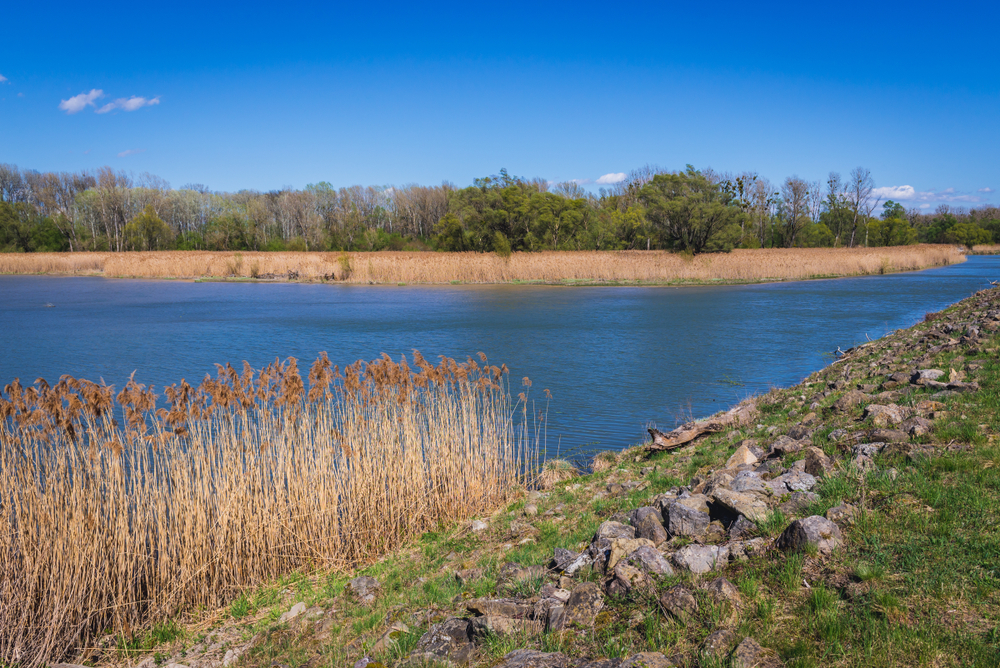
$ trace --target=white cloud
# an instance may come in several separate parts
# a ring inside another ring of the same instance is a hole
[[[95,106],[94,101],[104,96],[103,90],[97,89],[93,89],[88,93],[82,93],[60,102],[59,109],[66,111],[67,114],[75,114],[89,106]]]
[[[0,83],[8,82],[9,80],[9,79],[2,75],[0,75]]]
[[[598,178],[595,183],[604,185],[620,183],[626,179],[626,173],[608,173]]]
[[[985,187],[980,189],[979,188],[978,192],[986,194],[990,194],[994,192],[994,189],[993,189],[989,187]]]
[[[875,188],[872,196],[885,200],[913,200],[916,196],[916,191],[911,185],[904,185],[902,186],[894,186]]]
[[[569,181],[578,185],[586,185],[592,182],[591,179],[572,179]]]
[[[920,204],[920,208],[928,208],[931,203],[965,203],[972,204],[982,202],[983,198],[977,195],[961,192],[952,187],[940,190],[917,191],[913,186],[907,185],[891,186],[876,188],[872,191],[873,196],[883,201],[891,200],[899,202],[909,202]],[[991,193],[991,189],[979,189],[979,193]]]
[[[96,110],[96,113],[101,114],[107,113],[116,109],[121,109],[129,112],[134,111],[146,106],[158,105],[160,102],[160,97],[156,97],[148,99],[140,96],[133,96],[130,98],[120,98],[108,103]]]
[[[140,154],[146,151],[146,149],[131,149],[124,151],[117,154],[120,158],[126,157],[130,155]]]

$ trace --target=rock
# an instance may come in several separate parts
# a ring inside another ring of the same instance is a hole
[[[467,601],[464,606],[471,612],[478,615],[519,619],[524,619],[533,616],[534,610],[534,603],[521,599],[505,598],[499,599],[481,598]]]
[[[797,515],[806,511],[812,504],[820,499],[819,495],[811,492],[796,492],[791,495],[789,500],[778,507],[785,515]]]
[[[942,410],[945,408],[945,404],[936,401],[924,400],[917,403],[915,407],[918,411],[925,412],[932,412]]]
[[[738,609],[742,607],[742,598],[737,587],[725,577],[719,577],[710,582],[706,588],[710,594],[718,601],[730,604],[734,609]]]
[[[719,471],[708,480],[704,486],[702,493],[707,497],[711,498],[713,491],[720,489],[729,489],[735,477],[728,471]]]
[[[853,523],[856,512],[856,508],[849,504],[841,504],[827,510],[826,515],[827,519],[839,525],[848,524]]]
[[[701,574],[721,569],[728,561],[729,551],[726,546],[692,545],[681,547],[672,557],[673,563],[680,568],[696,574]]]
[[[527,503],[524,507],[523,511],[525,516],[536,516],[538,513],[538,508],[537,504],[531,503]]]
[[[921,417],[912,417],[902,423],[901,429],[913,437],[929,434],[933,427],[933,423],[928,419]]]
[[[667,529],[672,536],[700,536],[705,533],[711,520],[707,504],[703,502],[697,505],[706,509],[703,511],[692,508],[693,503],[685,503],[691,499],[679,499],[670,506],[667,511]]]
[[[730,661],[731,668],[782,668],[784,665],[773,651],[762,648],[753,638],[747,637],[733,650]]]
[[[474,520],[471,524],[471,530],[475,533],[480,533],[488,529],[488,524],[481,520]]]
[[[602,563],[606,560],[612,544],[615,540],[624,539],[635,539],[635,529],[616,521],[606,521],[600,525],[590,545],[590,553],[594,560]]]
[[[476,617],[471,620],[471,634],[474,639],[481,639],[491,634],[496,635],[516,635],[520,636],[529,635],[540,635],[544,630],[545,625],[543,621],[533,619],[513,618],[501,616],[488,615]]]
[[[737,539],[754,534],[758,530],[758,526],[741,515],[729,528],[729,534],[732,539]]]
[[[418,642],[415,649],[408,655],[405,661],[405,665],[417,665],[431,663],[442,663],[453,666],[465,665],[471,661],[476,653],[471,634],[472,630],[470,621],[452,617],[432,626],[428,632],[424,634]]]
[[[607,591],[609,595],[616,596],[628,595],[634,592],[653,592],[655,588],[650,578],[646,573],[624,561],[615,565],[612,578],[607,585]]]
[[[463,569],[456,572],[455,575],[456,579],[460,585],[465,585],[472,581],[482,578],[484,574],[484,569],[480,568],[472,568],[468,569]]]
[[[769,481],[775,493],[779,495],[785,493],[799,491],[805,492],[810,490],[817,484],[818,480],[813,476],[803,471],[798,471],[792,470]]]
[[[752,521],[757,522],[765,520],[769,509],[767,505],[759,496],[732,491],[724,489],[719,489],[713,493],[713,500],[727,510],[737,515],[741,515]]]
[[[385,652],[393,645],[397,643],[404,635],[409,633],[410,629],[406,624],[401,621],[395,621],[380,637],[372,647],[371,651],[376,654]]]
[[[880,454],[885,447],[885,442],[876,442],[874,443],[863,443],[856,445],[852,448],[852,456],[857,457],[862,455],[873,459],[876,455]]]
[[[592,628],[597,615],[604,607],[603,596],[599,588],[595,583],[587,582],[579,585],[573,589],[568,600],[564,606],[553,607],[550,611],[548,623],[548,630],[561,630],[574,627]]]
[[[731,650],[736,643],[737,637],[733,631],[723,628],[713,632],[706,637],[701,647],[701,653],[715,659],[719,659],[729,654]]]
[[[821,554],[828,555],[842,543],[842,537],[839,527],[831,521],[821,516],[814,515],[807,518],[793,521],[777,539],[774,543],[778,549],[787,550],[803,551],[810,547],[814,548]]]
[[[744,471],[737,474],[729,488],[734,492],[745,493],[752,493],[767,496],[772,494],[771,488],[764,482],[759,473],[752,471]]]
[[[662,523],[663,521],[663,514],[658,508],[652,505],[637,508],[628,514],[628,521],[633,527],[637,527],[641,522],[649,517],[653,517],[658,521]]]
[[[869,439],[873,441],[878,441],[891,443],[896,442],[905,442],[909,440],[909,434],[901,430],[878,428],[869,432]]]
[[[237,662],[241,657],[244,652],[240,649],[228,649],[223,657],[222,664],[223,668],[228,668]],[[53,665],[51,668],[55,668]]]
[[[852,409],[869,400],[869,395],[857,390],[850,390],[842,395],[831,407],[834,412],[841,413],[845,413],[851,411]]]
[[[527,649],[519,649],[505,655],[501,663],[497,664],[494,668],[577,668],[579,662],[560,653],[548,653]]]
[[[379,583],[375,578],[368,576],[359,576],[348,582],[347,588],[352,596],[363,605],[368,606],[373,604],[381,592],[381,587]]]
[[[653,515],[647,516],[636,525],[637,537],[651,541],[654,546],[658,546],[664,542],[669,538],[668,534],[662,522]]]
[[[617,563],[627,556],[643,546],[655,547],[651,541],[640,538],[634,539],[620,539],[613,542],[607,557],[607,562],[605,568],[609,571],[613,569]]]
[[[802,443],[788,436],[784,435],[779,437],[772,444],[767,457],[772,457],[785,456],[800,451],[803,447]]]
[[[281,615],[279,619],[279,623],[283,623],[291,621],[303,614],[306,610],[307,605],[303,602],[298,602],[289,610]]]
[[[647,546],[642,546],[627,556],[628,563],[654,576],[673,576],[673,571],[669,563],[659,552],[652,548]]]
[[[621,663],[617,668],[675,668],[678,663],[659,652],[644,652],[633,656]],[[598,668],[591,664],[587,664],[584,668]]]
[[[563,548],[555,548],[553,558],[549,563],[550,568],[559,571],[564,571],[572,563],[579,558],[580,554]]]
[[[826,476],[834,473],[834,466],[833,462],[821,449],[814,446],[806,447],[805,468],[805,472],[815,477]]]
[[[915,371],[910,378],[910,382],[918,385],[922,385],[929,380],[933,381],[945,376],[945,371],[934,369],[924,369]]]
[[[726,468],[735,468],[741,465],[751,465],[756,464],[758,460],[757,456],[753,453],[747,445],[741,445],[727,461]]]
[[[772,543],[768,538],[761,537],[745,540],[732,540],[726,546],[729,551],[729,559],[732,561],[745,561],[754,556],[762,555],[770,549]]]
[[[686,623],[692,617],[697,614],[699,608],[696,599],[690,591],[681,585],[676,585],[663,593],[658,600],[660,605],[664,611],[679,621]]]
[[[865,455],[857,455],[851,459],[851,468],[857,473],[866,473],[875,470],[876,466],[873,459]]]
[[[872,424],[876,427],[888,427],[898,425],[907,417],[907,410],[895,404],[884,405],[876,404],[871,404],[866,407],[863,416],[864,419],[872,419]]]

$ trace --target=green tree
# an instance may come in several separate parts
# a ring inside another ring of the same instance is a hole
[[[652,180],[641,189],[640,198],[646,208],[647,217],[664,239],[675,248],[697,253],[706,249],[712,240],[712,250],[729,250],[733,247],[726,241],[712,239],[732,224],[739,226],[744,213],[733,203],[733,197],[717,184],[713,183],[701,172],[688,165],[686,171],[654,175]]]
[[[144,210],[125,226],[124,233],[130,245],[134,250],[149,251],[167,248],[173,238],[173,233],[169,226],[161,219],[157,215],[152,205],[147,205]]]

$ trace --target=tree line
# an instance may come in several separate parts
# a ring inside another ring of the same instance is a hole
[[[575,182],[557,183],[514,176],[502,169],[499,174],[476,179],[471,186],[356,186],[337,188],[326,182],[272,191],[215,192],[195,183],[173,190],[165,180],[146,173],[137,176],[107,167],[72,173],[41,172],[0,163],[0,252],[174,250],[427,250],[495,252],[504,256],[514,251],[664,249],[695,253],[725,251],[735,248],[906,245],[919,242],[973,244],[1000,243],[1000,208],[986,207],[969,210],[940,206],[932,215],[878,198],[870,171],[857,167],[845,178],[834,171],[824,183],[806,181],[794,175],[778,185],[755,173],[724,174],[692,168],[670,171],[648,166],[633,171],[621,182],[594,195]]]

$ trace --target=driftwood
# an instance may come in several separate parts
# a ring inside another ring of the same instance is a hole
[[[731,427],[749,423],[752,419],[756,412],[756,407],[753,403],[748,401],[726,412],[715,415],[705,420],[686,423],[669,432],[665,433],[653,428],[648,429],[652,440],[645,447],[646,452],[661,451],[669,451],[681,448],[704,434],[716,433]]]

